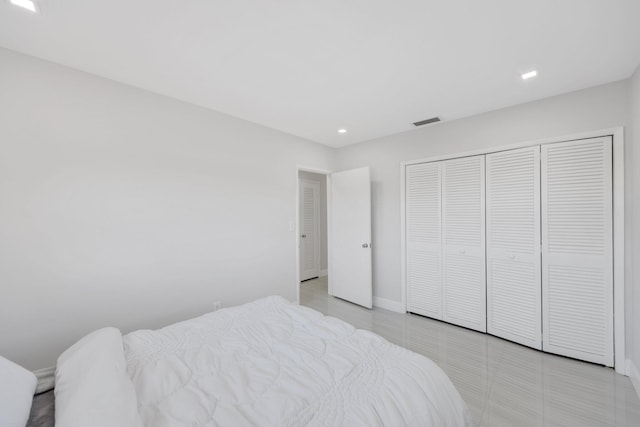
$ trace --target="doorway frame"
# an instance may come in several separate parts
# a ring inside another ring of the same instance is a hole
[[[295,267],[295,275],[296,303],[300,305],[300,249],[299,245],[300,227],[300,183],[299,172],[303,171],[317,174],[324,175],[326,180],[326,192],[327,204],[326,208],[327,224],[327,262],[328,284],[328,294],[332,296],[332,268],[331,257],[332,251],[330,229],[331,231],[331,176],[332,170],[302,165],[296,165],[295,206],[295,225],[294,229]]]

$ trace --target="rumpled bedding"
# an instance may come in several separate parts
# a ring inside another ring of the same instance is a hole
[[[148,427],[277,426],[471,426],[471,419],[465,404],[445,373],[429,359],[387,341],[377,335],[354,327],[338,319],[325,316],[314,310],[293,304],[280,297],[272,296],[240,306],[221,310],[158,330],[139,330],[124,336],[127,371],[137,393],[138,409],[144,425]]]

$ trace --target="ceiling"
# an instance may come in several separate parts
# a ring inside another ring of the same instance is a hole
[[[41,12],[36,15],[0,0],[0,45],[12,49],[212,109],[334,147],[339,147],[415,128],[411,123],[437,115],[446,121],[629,77],[640,61],[640,0],[446,0],[321,0],[36,0]],[[538,77],[523,82],[520,73],[537,69]],[[339,135],[338,128],[349,130]]]

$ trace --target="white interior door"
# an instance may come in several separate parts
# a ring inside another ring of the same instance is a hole
[[[485,259],[485,164],[484,155],[449,160],[443,162],[442,185],[442,197],[443,211],[442,215],[443,233],[443,287],[444,291],[442,320],[486,333],[486,290]]]
[[[320,235],[319,213],[320,183],[302,179],[300,183],[300,241],[299,245],[300,251],[300,281],[311,279],[319,276],[320,264]]]
[[[491,334],[538,349],[542,349],[540,227],[540,146],[505,151],[486,155],[487,287],[487,331]]]
[[[372,271],[371,238],[371,195],[370,172],[368,167],[356,169],[331,174],[330,259],[330,267],[329,278],[332,295],[352,302],[368,308],[372,308]]]
[[[542,246],[543,350],[613,367],[613,276],[612,223],[612,142],[610,137],[604,137],[546,145],[542,146],[541,158],[542,196]]]
[[[407,297],[407,311],[442,320],[443,295],[442,286],[442,269],[441,180],[442,162],[432,162],[406,166],[406,181],[405,192],[406,208],[405,212],[406,218],[406,275]]]

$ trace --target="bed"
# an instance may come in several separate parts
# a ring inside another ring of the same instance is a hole
[[[139,330],[123,336],[114,328],[107,328],[82,339],[60,357],[56,374],[56,427],[116,425],[121,427],[244,426],[471,426],[471,418],[462,399],[444,372],[427,358],[390,343],[377,335],[354,327],[340,320],[291,303],[280,297],[272,296],[243,305],[217,311],[157,330]]]

